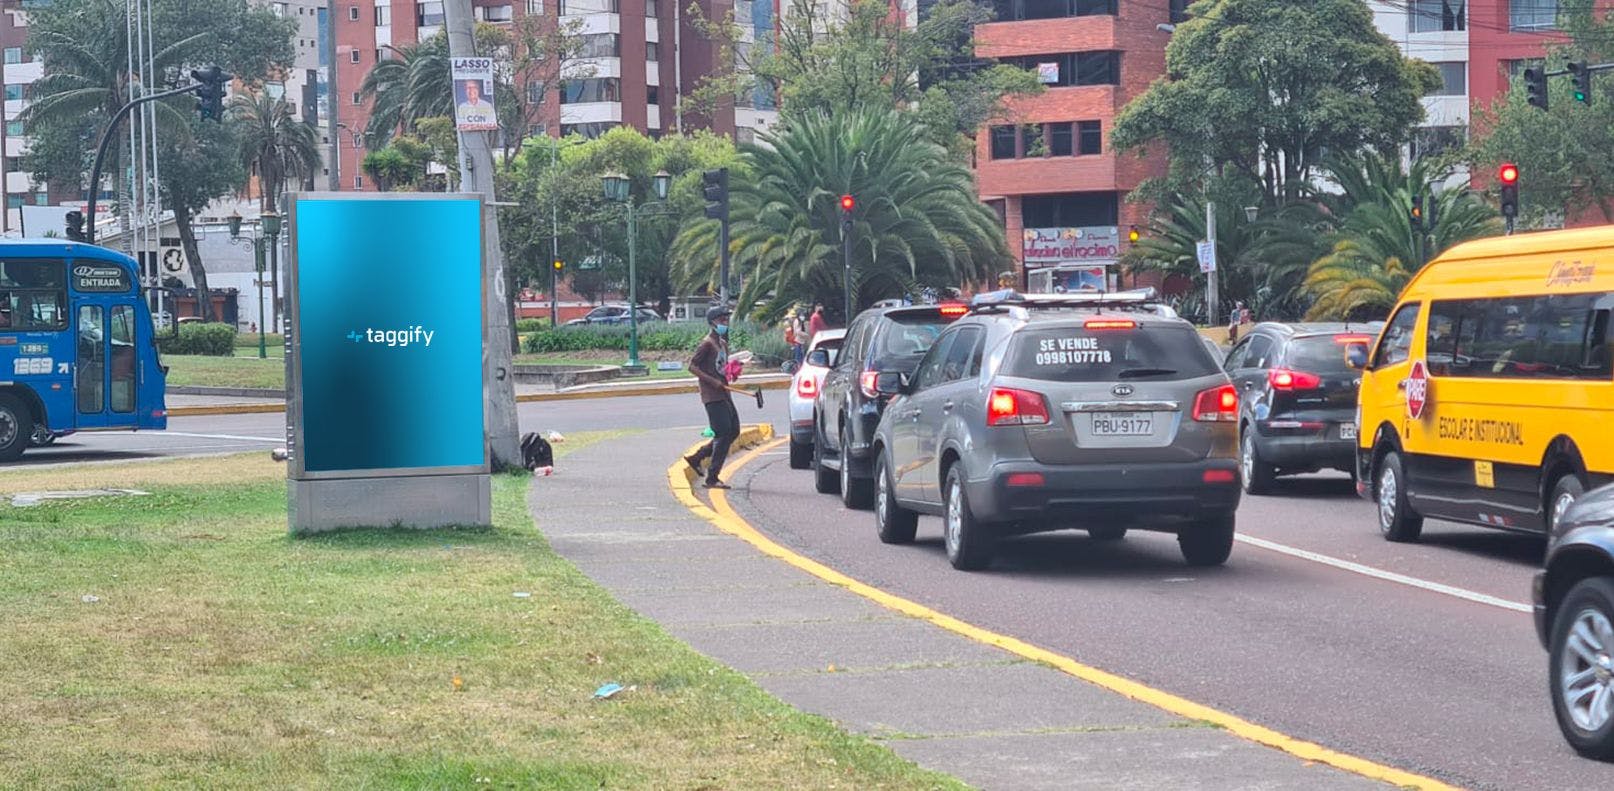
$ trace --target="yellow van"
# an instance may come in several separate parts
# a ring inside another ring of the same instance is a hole
[[[1614,480],[1614,367],[1609,325],[1614,303],[1614,226],[1481,239],[1452,248],[1412,278],[1371,351],[1361,346],[1346,350],[1353,365],[1363,369],[1358,402],[1358,492],[1377,503],[1381,532],[1391,541],[1416,541],[1426,517],[1526,532],[1545,532],[1581,492]]]

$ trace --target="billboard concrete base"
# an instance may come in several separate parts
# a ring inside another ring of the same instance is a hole
[[[491,477],[487,474],[444,475],[288,480],[290,530],[294,536],[351,528],[370,527],[401,527],[425,529],[448,527],[478,527],[491,525]]]

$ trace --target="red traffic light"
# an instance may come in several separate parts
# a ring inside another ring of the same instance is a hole
[[[840,197],[840,205],[843,212],[851,212],[855,207],[855,198],[851,195],[847,194]]]
[[[1518,181],[1519,173],[1517,166],[1511,163],[1506,163],[1501,166],[1499,170],[1499,178],[1502,183],[1508,185],[1514,184]]]

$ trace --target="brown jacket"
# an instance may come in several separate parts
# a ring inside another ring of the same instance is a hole
[[[702,403],[712,403],[731,398],[730,394],[726,387],[726,380],[722,367],[728,356],[727,340],[720,340],[715,333],[709,333],[701,342],[690,361],[688,368],[697,378]]]

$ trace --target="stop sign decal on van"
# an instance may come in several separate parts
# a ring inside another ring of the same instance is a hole
[[[1406,406],[1409,417],[1415,420],[1420,419],[1424,411],[1427,401],[1429,380],[1424,361],[1419,360],[1413,362],[1406,382]]]

